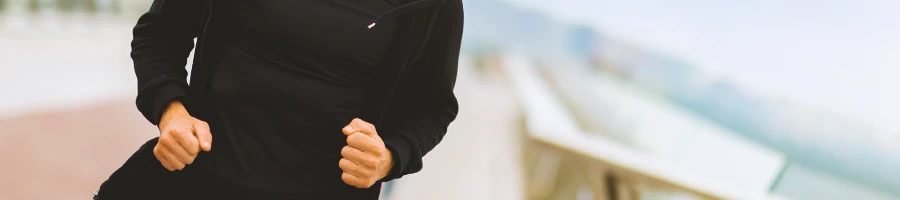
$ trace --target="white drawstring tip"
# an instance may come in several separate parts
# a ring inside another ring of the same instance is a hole
[[[376,22],[371,23],[373,24],[368,25],[368,29],[369,29],[373,28],[376,24]]]

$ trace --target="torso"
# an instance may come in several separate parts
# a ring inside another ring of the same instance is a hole
[[[339,131],[354,118],[360,116],[369,86],[376,71],[383,68],[382,63],[388,52],[395,27],[385,27],[369,30],[365,27],[378,15],[396,6],[386,0],[356,0],[348,1],[326,0],[229,0],[232,8],[228,41],[217,61],[211,79],[209,100],[216,118],[210,123],[215,141],[204,167],[225,179],[247,187],[285,192],[306,192],[350,190],[340,179],[341,171],[337,165],[346,137]]]

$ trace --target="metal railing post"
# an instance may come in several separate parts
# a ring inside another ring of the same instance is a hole
[[[562,159],[561,155],[548,151],[540,151],[538,155],[531,181],[528,187],[529,199],[548,199],[555,188]]]
[[[585,164],[588,166],[585,172],[590,183],[593,196],[593,200],[615,200],[615,195],[612,189],[612,185],[614,185],[614,181],[608,172],[604,168],[589,161]]]

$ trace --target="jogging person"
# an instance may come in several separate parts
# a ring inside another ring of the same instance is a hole
[[[458,106],[454,91],[463,25],[462,0],[155,0],[149,11],[141,16],[134,28],[131,54],[138,83],[137,108],[148,121],[159,127],[160,135],[144,144],[102,184],[95,200],[167,199],[377,199],[382,182],[393,180],[423,169],[422,157],[439,143],[457,114]],[[189,83],[185,62],[195,49]]]

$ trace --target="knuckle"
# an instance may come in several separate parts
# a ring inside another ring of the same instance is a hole
[[[192,129],[189,127],[182,127],[178,129],[177,128],[177,133],[180,134],[192,135]]]
[[[174,136],[178,134],[176,130],[175,130],[169,129],[171,130],[167,130],[160,135],[160,141],[168,141],[172,140]]]
[[[362,142],[360,136],[360,134],[356,133],[358,134],[350,134],[352,135],[348,136],[347,141],[348,145],[356,145]]]
[[[384,156],[384,151],[379,150],[375,150],[371,152],[376,158],[380,158]]]
[[[341,155],[345,157],[350,153],[351,153],[351,149],[349,148],[352,148],[348,146],[344,146],[341,151]]]
[[[347,169],[352,165],[345,159],[343,159],[339,161],[339,167],[342,169],[348,170]]]
[[[366,178],[369,179],[372,177],[373,177],[373,172],[370,170],[363,170],[365,171],[361,172],[361,175]]]
[[[199,151],[200,145],[200,141],[196,138],[191,137],[183,139],[187,142],[187,144],[190,146],[185,146],[188,148],[185,150],[189,150],[193,152],[193,153],[197,153]]]
[[[199,154],[200,151],[199,146],[198,144],[195,144],[191,146],[187,152],[189,156],[193,157]]]
[[[376,167],[378,162],[376,161],[378,160],[371,158],[369,158],[364,161],[364,162],[367,167],[374,168]]]
[[[168,140],[170,136],[169,137],[171,131],[167,130],[161,132],[159,138],[158,143],[162,143]]]
[[[161,136],[157,145],[158,147],[157,151],[161,152],[159,153],[166,152],[163,150],[167,150],[169,147],[174,141],[172,140],[168,137]]]
[[[163,153],[167,152],[168,147],[170,143],[169,140],[164,140],[160,139],[160,140],[158,143],[156,148],[154,149],[157,154],[162,155],[163,155]]]
[[[170,133],[176,131],[178,129],[178,125],[173,123],[171,123],[167,125],[163,130],[168,133]]]
[[[352,184],[350,185],[354,184],[354,180],[355,181],[353,177],[351,177],[353,176],[347,173],[345,171],[342,175],[342,179],[345,183]]]
[[[356,137],[357,142],[363,143],[367,143],[369,142],[369,138],[366,134],[362,133],[357,133],[359,134],[353,134],[357,136]]]

